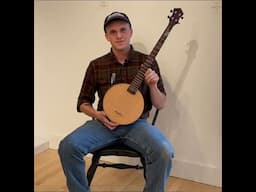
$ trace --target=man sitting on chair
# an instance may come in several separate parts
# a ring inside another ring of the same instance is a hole
[[[106,40],[110,42],[111,46],[110,52],[91,61],[86,71],[78,99],[77,106],[77,111],[82,112],[94,119],[86,122],[67,136],[60,142],[58,151],[66,179],[69,192],[90,192],[85,171],[85,165],[84,156],[88,153],[92,152],[108,145],[120,139],[127,145],[135,149],[141,153],[145,159],[146,169],[144,192],[164,192],[167,180],[171,170],[174,151],[172,146],[158,128],[152,125],[147,121],[152,105],[158,109],[162,109],[166,101],[166,94],[157,61],[154,59],[151,66],[144,74],[144,80],[139,88],[144,100],[144,106],[142,114],[134,122],[124,125],[113,122],[106,116],[103,107],[103,99],[105,94],[113,84],[126,83],[130,84],[136,75],[141,65],[146,59],[147,55],[135,50],[130,43],[133,32],[130,21],[126,14],[119,12],[113,12],[105,18],[104,25],[105,36]],[[96,91],[99,97],[97,109],[93,107]]]

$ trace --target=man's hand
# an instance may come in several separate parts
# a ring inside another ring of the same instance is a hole
[[[145,83],[149,86],[151,98],[152,104],[158,109],[162,109],[164,106],[166,102],[166,98],[165,94],[164,94],[158,89],[157,84],[159,80],[159,77],[157,73],[151,69],[150,68],[146,71],[145,76]]]
[[[159,77],[157,73],[151,69],[150,68],[146,71],[145,76],[145,81],[148,86],[151,86],[156,85],[159,79]]]
[[[97,113],[97,117],[96,117],[101,123],[107,127],[112,130],[114,130],[119,124],[112,122],[108,119],[104,111],[98,111]]]

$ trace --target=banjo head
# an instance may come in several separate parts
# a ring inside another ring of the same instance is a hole
[[[117,124],[124,125],[129,124],[135,121],[139,118],[143,111],[144,107],[144,100],[142,95],[140,91],[136,91],[134,95],[128,91],[129,84],[124,83],[120,83],[120,84],[113,85],[106,93],[103,100],[103,107],[104,111],[109,119],[114,122],[119,123]]]

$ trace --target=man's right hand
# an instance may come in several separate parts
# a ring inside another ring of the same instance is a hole
[[[119,124],[111,121],[108,119],[104,111],[98,111],[96,116],[96,120],[97,119],[104,125],[110,129],[113,130],[118,126],[119,126]]]

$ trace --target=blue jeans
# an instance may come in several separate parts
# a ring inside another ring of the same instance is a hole
[[[144,119],[140,119],[129,125],[122,125],[113,130],[108,129],[97,120],[92,120],[88,121],[80,127],[68,135],[60,142],[58,150],[61,162],[67,182],[67,186],[70,192],[88,192],[90,191],[85,171],[85,165],[84,156],[88,153],[92,152],[120,139],[122,139],[125,144],[139,151],[144,156],[146,165],[146,172],[144,192],[164,192],[167,180],[171,170],[174,151],[172,146],[160,131],[159,129],[149,123]]]

